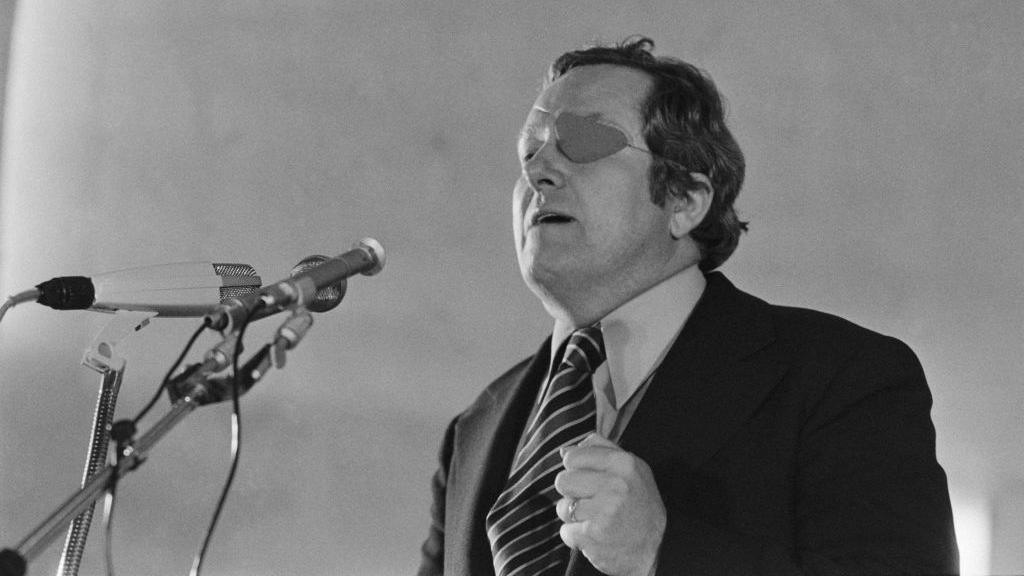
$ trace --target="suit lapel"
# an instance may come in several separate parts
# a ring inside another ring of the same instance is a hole
[[[774,332],[766,303],[737,289],[720,273],[709,274],[705,292],[661,365],[623,435],[621,445],[647,462],[656,472],[660,463],[682,460],[688,467],[697,468],[713,455],[756,409],[780,379],[785,369],[784,363],[769,345],[774,341]]]
[[[485,516],[505,485],[521,432],[530,413],[541,382],[548,369],[550,346],[550,337],[532,358],[523,362],[500,378],[460,417],[456,432],[456,444],[459,448],[449,473],[448,494],[456,496],[447,502],[445,547],[447,557],[453,559],[470,559],[467,569],[446,569],[446,573],[477,575],[493,574],[490,544],[486,534]]]

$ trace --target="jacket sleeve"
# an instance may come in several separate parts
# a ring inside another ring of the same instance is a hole
[[[439,466],[432,479],[431,485],[432,489],[431,523],[429,528],[428,535],[421,548],[421,562],[416,576],[439,576],[444,574],[444,548],[447,478],[453,450],[455,425],[458,419],[454,419],[449,425],[445,434],[439,453]]]
[[[764,574],[809,575],[958,574],[959,563],[946,478],[935,457],[935,431],[929,414],[932,401],[922,368],[913,352],[903,343],[888,337],[871,339],[839,367],[802,410],[798,430],[793,484],[795,549],[710,525],[670,506],[658,563],[658,574]]]

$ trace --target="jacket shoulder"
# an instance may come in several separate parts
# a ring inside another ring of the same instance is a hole
[[[546,368],[547,356],[546,351],[548,345],[546,341],[538,352],[519,361],[487,385],[458,417],[463,419],[486,415],[497,408],[503,407],[514,401],[514,397],[523,392],[523,386],[535,382],[539,382],[539,371]]]
[[[754,332],[762,334],[762,340],[773,342],[772,350],[795,369],[809,371],[828,380],[829,376],[855,365],[878,370],[897,376],[924,377],[917,357],[907,344],[896,338],[865,327],[831,313],[806,308],[773,304],[737,288],[719,274],[707,277],[715,295],[713,309],[725,316],[731,335],[741,336]]]
[[[896,338],[862,326],[842,317],[829,313],[805,308],[766,304],[778,337],[789,349],[801,352],[806,355],[821,355],[825,357],[845,356],[854,353],[878,354],[890,359],[897,358],[905,359],[916,358],[907,344]]]

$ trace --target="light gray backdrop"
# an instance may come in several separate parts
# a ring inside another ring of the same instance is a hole
[[[737,205],[752,229],[724,270],[739,286],[776,302],[824,309],[904,339],[919,353],[933,388],[940,460],[950,475],[967,573],[1024,573],[1024,399],[1023,224],[1024,4],[1017,2],[630,2],[239,0],[179,3],[150,0],[20,1],[14,20],[7,87],[0,210],[0,291],[5,297],[56,275],[90,274],[153,263],[202,260],[250,262],[268,282],[284,277],[296,262],[309,254],[337,255],[363,236],[377,237],[388,250],[388,266],[379,277],[353,279],[343,306],[322,316],[284,371],[271,373],[243,402],[244,441],[241,468],[208,560],[207,575],[410,574],[428,523],[428,487],[443,426],[493,377],[537,347],[550,322],[518,277],[511,240],[510,190],[518,172],[513,142],[549,60],[566,50],[639,32],[654,37],[660,52],[684,57],[709,70],[729,100],[731,122],[749,161],[748,181]],[[76,488],[99,380],[79,364],[82,352],[110,318],[27,305],[14,309],[0,327],[0,546],[12,546]],[[187,574],[228,468],[229,406],[203,407],[172,433],[122,488],[113,544],[119,573]],[[121,344],[129,365],[119,407],[125,417],[139,410],[198,322],[159,319]],[[83,574],[102,573],[101,532],[94,526]],[[250,351],[261,345],[278,322],[264,319],[249,332]],[[32,574],[53,573],[59,545],[32,566]]]

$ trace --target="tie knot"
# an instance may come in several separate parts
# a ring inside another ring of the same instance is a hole
[[[590,326],[571,333],[562,364],[568,363],[573,366],[576,370],[592,374],[605,358],[605,352],[603,338],[600,326]]]

